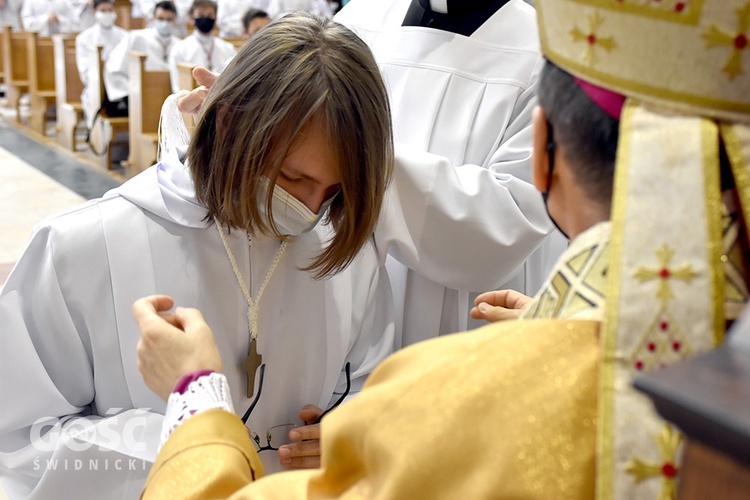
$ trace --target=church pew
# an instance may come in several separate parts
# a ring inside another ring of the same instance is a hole
[[[146,54],[131,51],[128,55],[129,61],[129,103],[130,123],[129,127],[130,141],[130,163],[134,174],[144,170],[155,163],[157,154],[159,118],[163,102],[171,93],[169,70],[145,70]]]
[[[178,85],[180,90],[185,90],[190,91],[199,86],[192,74],[192,72],[196,65],[188,63],[177,63],[178,73]]]
[[[25,32],[27,47],[27,62],[31,115],[30,113],[29,125],[31,129],[42,135],[46,135],[46,117],[49,107],[55,103],[56,96],[55,87],[54,54],[52,39],[48,37],[43,37],[35,32]]]
[[[197,66],[189,63],[177,63],[178,73],[178,84],[180,90],[184,90],[191,91],[199,86],[197,82],[193,76],[192,71]],[[194,127],[194,118],[192,114],[183,114],[183,118],[189,131]]]
[[[244,37],[229,37],[224,39],[226,41],[232,44],[238,51],[248,40],[248,38]]]
[[[3,38],[0,34],[0,82],[5,82],[5,70],[4,59],[3,55],[4,37]]]
[[[117,16],[116,25],[124,29],[129,31],[131,30],[142,29],[146,27],[146,19],[142,18],[134,18],[132,15],[132,3],[128,0],[115,0],[115,9]]]
[[[92,53],[91,67],[89,71],[89,86],[88,97],[90,109],[92,114],[101,108],[104,100],[105,90],[103,77],[104,65],[102,58],[103,47],[98,45],[96,53]],[[106,169],[112,169],[112,145],[116,138],[118,133],[127,132],[129,127],[129,122],[128,117],[111,117],[107,116],[106,111],[102,110],[100,114],[104,129],[110,131],[110,140],[107,145],[101,144],[102,140],[96,122],[94,126],[97,130],[91,130],[92,141],[99,150],[106,148]]]
[[[13,32],[10,25],[2,27],[2,34],[3,42],[2,47],[7,103],[15,109],[17,114],[17,119],[20,119],[19,101],[21,96],[28,91],[29,82],[28,77],[27,44],[25,34],[21,32]]]
[[[75,54],[75,35],[58,35],[53,36],[54,57],[57,116],[57,128],[59,141],[68,149],[75,151],[75,130],[77,125],[83,117],[83,111],[81,99],[81,94],[84,87],[77,68]]]

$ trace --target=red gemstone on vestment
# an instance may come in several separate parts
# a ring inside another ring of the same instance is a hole
[[[667,321],[661,321],[659,325],[659,327],[662,331],[666,331],[669,329],[669,325]]]
[[[663,476],[670,478],[672,478],[676,476],[678,471],[676,467],[671,463],[667,462],[662,466],[661,471]]]
[[[593,34],[589,34],[586,39],[588,43],[592,45],[596,43],[596,35],[592,33]]]
[[[684,2],[680,2],[676,3],[674,8],[676,12],[681,12],[684,10],[685,4]]]
[[[647,345],[649,351],[655,351],[656,347],[655,343],[652,342]]]
[[[674,341],[672,345],[674,351],[679,351],[680,347],[681,349],[681,343],[678,341]]]
[[[740,34],[735,37],[734,41],[734,45],[736,49],[740,50],[744,49],[747,45],[748,41],[747,36],[744,34]]]
[[[662,268],[659,272],[659,276],[664,279],[666,279],[670,277],[670,273],[669,269],[665,268]]]
[[[639,360],[640,361],[636,361],[635,366],[636,369],[639,370],[639,371],[643,369],[643,362]]]

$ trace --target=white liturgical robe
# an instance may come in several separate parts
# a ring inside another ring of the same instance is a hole
[[[249,8],[260,8],[258,0],[217,0],[217,17],[216,22],[219,29],[219,36],[223,38],[235,37],[239,37],[243,35],[242,18]]]
[[[20,13],[22,5],[22,0],[5,0],[5,6],[0,9],[0,26],[11,25],[14,31],[19,31],[21,28]]]
[[[81,81],[84,86],[81,97],[82,106],[88,126],[97,110],[91,109],[90,100],[88,97],[89,71],[92,65],[95,61],[98,46],[102,46],[102,60],[106,61],[114,47],[127,36],[127,31],[117,26],[113,26],[109,28],[105,28],[97,23],[83,31],[76,37],[75,45],[76,49],[76,63],[79,73]]]
[[[276,19],[291,12],[298,11],[303,11],[310,12],[323,17],[331,18],[333,14],[329,4],[326,0],[269,0],[267,7],[267,12],[272,19]]]
[[[511,0],[469,37],[426,27],[401,27],[411,0],[353,0],[334,19],[354,30],[371,48],[380,67],[390,95],[396,141],[449,159],[442,171],[419,171],[399,166],[386,209],[376,234],[379,251],[389,251],[388,270],[403,338],[397,347],[475,326],[468,313],[475,293],[497,288],[513,288],[533,296],[566,244],[563,236],[533,252],[552,228],[538,191],[531,185],[532,115],[537,77],[542,65],[534,10],[520,0]],[[406,230],[412,239],[409,245],[393,244]],[[410,220],[406,226],[389,221],[385,217]]]
[[[179,306],[198,307],[214,331],[237,411],[244,414],[249,404],[242,364],[249,350],[247,304],[216,226],[204,223],[205,209],[196,202],[188,172],[177,160],[156,165],[99,199],[40,223],[0,295],[0,454],[0,479],[11,498],[137,498],[157,450],[163,411],[166,405],[145,386],[137,367],[136,344],[141,336],[130,310],[135,299],[157,293],[171,295]],[[352,393],[356,393],[374,367],[392,351],[393,337],[391,297],[386,274],[379,265],[373,241],[367,243],[348,268],[330,279],[317,280],[300,268],[307,266],[331,235],[329,226],[320,224],[313,230],[290,240],[260,300],[257,333],[258,350],[266,366],[262,395],[247,424],[260,435],[279,424],[300,423],[297,414],[308,402],[326,409],[346,387],[345,362],[351,362]],[[277,238],[258,235],[249,242],[246,232],[234,230],[226,238],[251,295],[255,297],[281,245]],[[276,451],[260,452],[267,472],[280,470]]]
[[[193,34],[178,42],[171,49],[168,62],[173,93],[179,92],[179,75],[177,63],[188,63],[192,65],[199,65],[216,72],[222,71],[226,65],[238,51],[232,44],[215,36],[202,34],[196,29]]]
[[[37,31],[41,37],[59,33],[77,33],[94,24],[93,12],[88,6],[87,0],[24,0],[21,10],[21,17],[23,28],[27,31]],[[54,12],[58,22],[50,22],[49,17]]]
[[[145,69],[149,71],[162,70],[168,70],[168,58],[171,48],[180,40],[176,36],[164,37],[160,36],[156,30],[152,28],[131,31],[111,52],[105,64],[104,79],[105,88],[110,99],[120,99],[128,95],[129,66],[128,57],[129,52],[140,52],[146,54]]]

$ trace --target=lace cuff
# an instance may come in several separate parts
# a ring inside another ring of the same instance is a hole
[[[162,445],[179,425],[191,416],[208,410],[219,409],[234,413],[231,395],[226,378],[223,374],[214,372],[208,375],[204,375],[191,382],[183,394],[173,392],[169,397],[162,428],[161,439]]]

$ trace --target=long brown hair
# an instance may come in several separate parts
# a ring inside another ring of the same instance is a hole
[[[259,211],[258,200],[265,198],[267,218],[272,219],[272,192],[281,164],[297,134],[314,116],[322,119],[336,162],[335,169],[341,180],[341,191],[331,205],[328,218],[335,232],[329,243],[306,270],[314,271],[318,278],[332,275],[344,269],[373,233],[380,211],[385,190],[392,176],[393,158],[391,119],[387,95],[378,68],[368,47],[345,26],[307,14],[295,13],[269,24],[242,48],[209,92],[191,142],[188,161],[198,200],[208,208],[208,216],[229,227],[278,235]],[[262,197],[263,175],[270,179],[266,196]]]

